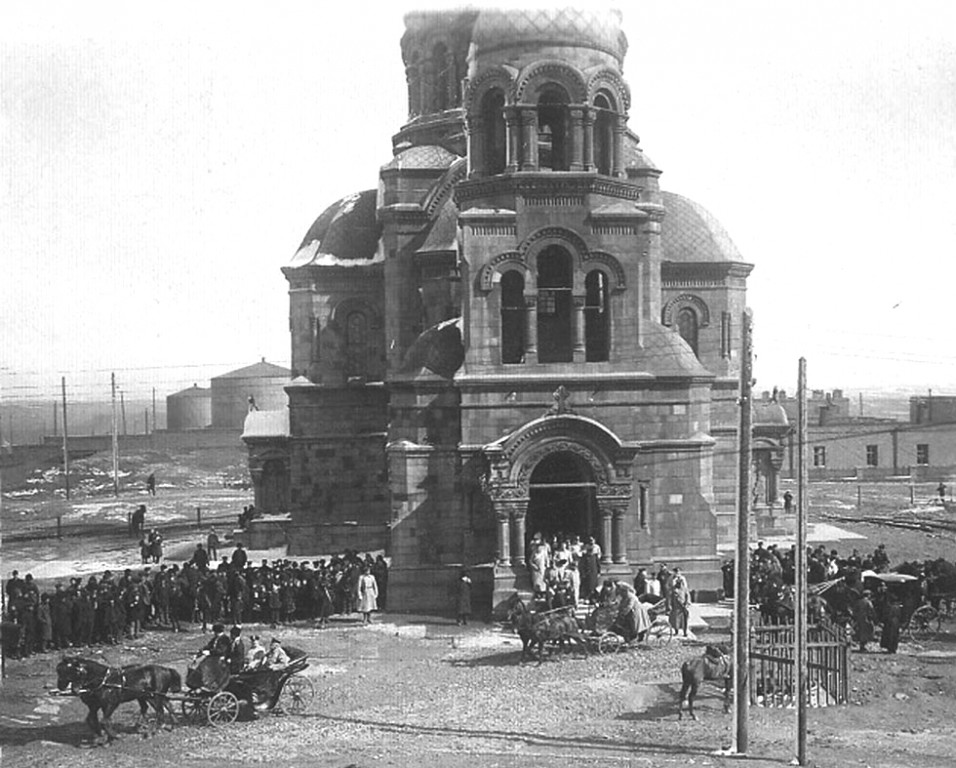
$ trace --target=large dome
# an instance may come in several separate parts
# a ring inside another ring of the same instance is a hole
[[[346,196],[327,208],[310,227],[294,257],[291,266],[296,267],[311,263],[322,264],[333,259],[337,261],[358,262],[373,260],[376,256],[382,227],[376,218],[377,190],[368,190]]]
[[[479,54],[499,49],[517,47],[525,48],[535,45],[561,45],[593,48],[607,53],[622,61],[627,49],[627,39],[620,27],[622,14],[616,10],[597,10],[540,8],[520,10],[481,10],[473,28],[472,41]]]
[[[670,192],[662,192],[662,201],[667,213],[662,224],[661,238],[664,260],[675,262],[743,262],[744,260],[730,236],[717,219],[701,205],[689,199]]]

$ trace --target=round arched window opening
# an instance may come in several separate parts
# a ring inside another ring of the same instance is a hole
[[[538,159],[539,167],[559,171],[568,170],[570,165],[568,146],[569,122],[568,106],[569,98],[566,92],[561,87],[552,84],[543,90],[538,101]]]
[[[503,364],[516,364],[525,362],[525,341],[524,337],[525,315],[524,289],[525,283],[523,274],[515,270],[509,270],[502,275],[501,282],[501,305],[500,309],[501,321],[501,360]]]
[[[563,248],[555,245],[547,247],[536,257],[538,294],[537,305],[538,361],[542,363],[569,362],[573,361],[572,333],[572,263],[570,254]]]

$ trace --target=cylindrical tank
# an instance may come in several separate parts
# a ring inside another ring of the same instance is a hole
[[[288,400],[284,389],[290,382],[290,371],[280,366],[268,363],[263,359],[258,363],[211,379],[212,405],[212,427],[219,429],[242,429],[252,402],[258,410],[281,410],[287,408]]]
[[[208,428],[212,422],[212,407],[211,390],[207,388],[200,388],[197,383],[191,387],[166,397],[167,413],[167,431],[176,432]]]

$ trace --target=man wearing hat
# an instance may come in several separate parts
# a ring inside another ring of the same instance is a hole
[[[232,640],[225,634],[225,626],[221,623],[215,623],[212,628],[213,636],[202,649],[200,653],[207,653],[211,655],[228,659],[232,645]]]
[[[230,673],[235,674],[243,670],[245,662],[245,645],[241,635],[241,628],[238,624],[231,628],[230,635],[230,648],[227,657],[229,663]]]

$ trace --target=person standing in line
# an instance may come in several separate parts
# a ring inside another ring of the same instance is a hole
[[[363,566],[361,575],[359,578],[357,587],[358,597],[358,611],[363,614],[363,624],[368,624],[372,623],[371,615],[377,608],[377,602],[378,592],[377,583],[368,566]]]
[[[457,622],[458,626],[467,625],[471,612],[471,590],[472,582],[467,568],[462,568],[459,573],[457,584]]]

